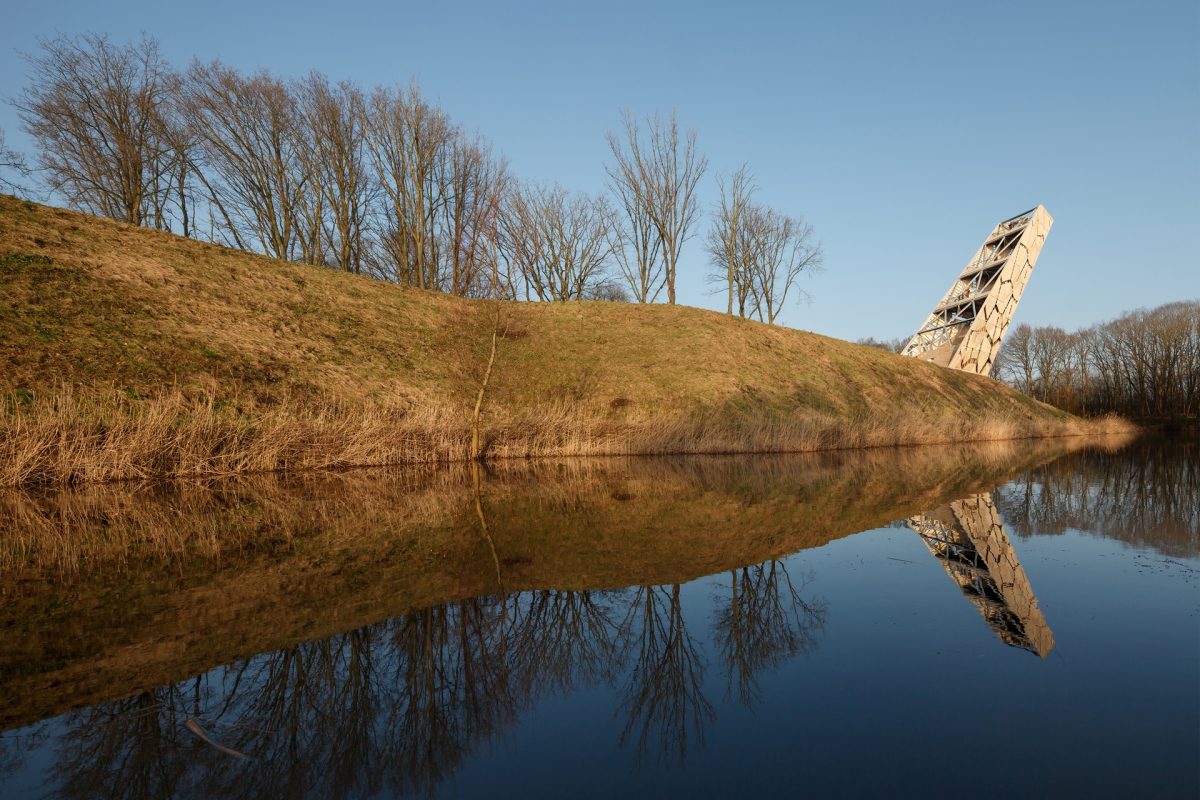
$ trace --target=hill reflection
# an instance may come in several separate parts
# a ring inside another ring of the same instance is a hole
[[[0,654],[0,730],[20,728],[19,738],[0,738],[0,776],[20,769],[26,751],[50,744],[55,797],[346,797],[378,794],[433,795],[476,756],[511,739],[531,710],[549,699],[591,690],[607,698],[615,718],[608,734],[632,765],[683,765],[703,748],[723,702],[761,709],[764,677],[819,651],[830,611],[810,575],[788,570],[784,556],[902,518],[1003,643],[1046,657],[1056,643],[1009,538],[1078,528],[1170,554],[1196,555],[1198,490],[1195,445],[1151,440],[1120,449],[1014,445],[769,458],[586,461],[414,474],[356,474],[291,481],[276,479],[4,498],[25,549],[10,546]],[[714,577],[702,598],[682,585],[706,574]],[[141,553],[113,531],[137,531],[147,545]],[[247,756],[242,760],[195,735],[189,719],[220,745]]]
[[[1053,441],[765,457],[581,460],[503,464],[488,472],[460,468],[418,471],[370,471],[132,487],[96,487],[41,496],[0,492],[0,513],[10,520],[0,552],[0,624],[6,632],[0,653],[0,731],[172,683],[226,663],[466,598],[541,590],[603,590],[634,586],[669,586],[770,561],[987,489],[1070,449],[1072,443]],[[663,646],[687,676],[686,642],[662,598],[644,591],[641,618],[619,623],[644,632],[647,647]],[[735,612],[728,625],[736,649],[746,621]],[[758,574],[751,570],[737,580],[736,595],[748,590]],[[739,657],[748,663],[760,657],[743,648]]]
[[[613,690],[622,728],[618,744],[631,750],[635,761],[682,762],[703,743],[705,729],[716,717],[704,690],[707,656],[685,619],[678,584],[611,591],[534,591],[474,598],[434,606],[356,630],[258,655],[191,679],[70,714],[61,721],[54,774],[63,798],[256,797],[344,797],[377,794],[432,794],[474,751],[503,740],[525,710],[549,696],[597,686]],[[772,561],[734,572],[735,587],[713,626],[719,635],[715,666],[728,676],[736,699],[751,706],[759,676],[818,646],[825,608],[794,582],[782,563]],[[224,745],[248,756],[239,760],[198,740],[184,725],[194,719]]]

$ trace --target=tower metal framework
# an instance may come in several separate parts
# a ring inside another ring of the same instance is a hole
[[[983,375],[990,373],[1002,341],[1053,221],[1044,207],[1040,206],[999,223],[992,231],[976,254],[901,353],[942,366]]]

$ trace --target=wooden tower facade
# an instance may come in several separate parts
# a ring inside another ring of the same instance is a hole
[[[1053,221],[1044,207],[1040,206],[996,225],[974,257],[901,353],[947,367],[984,375],[989,375],[1002,341]]]

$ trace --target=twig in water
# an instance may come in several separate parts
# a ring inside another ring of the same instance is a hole
[[[189,718],[185,723],[185,727],[192,733],[200,739],[214,748],[222,752],[240,759],[244,759],[248,757],[240,752],[234,749],[218,743],[211,739],[205,731],[194,718]]]

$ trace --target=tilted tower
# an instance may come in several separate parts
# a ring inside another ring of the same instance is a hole
[[[938,365],[983,375],[989,375],[1003,338],[1053,221],[1044,207],[1040,206],[996,225],[974,257],[902,352]]]

